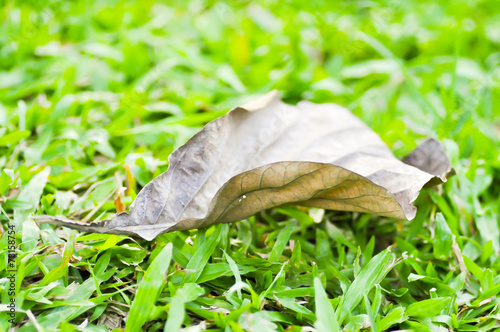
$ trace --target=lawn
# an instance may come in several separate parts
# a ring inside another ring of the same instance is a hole
[[[0,331],[259,331],[374,331],[397,330],[432,331],[500,331],[500,6],[496,0],[422,1],[287,1],[205,0],[183,1],[136,0],[70,1],[9,0],[0,2],[0,210],[1,230],[0,263]],[[416,202],[419,211],[412,222],[365,214],[289,206],[263,211],[245,220],[196,230],[166,233],[150,241],[123,235],[84,233],[33,221],[35,215],[59,215],[86,222],[108,219],[131,204],[143,186],[168,168],[168,156],[211,120],[276,88],[287,104],[307,100],[317,103],[337,103],[351,110],[381,137],[397,157],[402,158],[428,136],[441,140],[456,172],[444,185],[423,190]]]

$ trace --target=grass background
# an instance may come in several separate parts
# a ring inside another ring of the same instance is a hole
[[[311,331],[313,326],[320,331],[348,330],[483,331],[500,330],[500,245],[499,241],[500,197],[500,7],[495,0],[423,1],[181,1],[19,1],[3,1],[0,15],[0,195],[2,231],[0,250],[0,332],[12,328],[22,331],[104,331],[125,328],[129,331],[175,331],[185,326],[185,331]],[[239,223],[161,235],[151,242],[115,235],[87,234],[47,225],[39,227],[28,217],[33,214],[58,214],[86,220],[100,220],[113,216],[117,194],[127,207],[143,185],[168,168],[167,156],[207,122],[271,89],[278,89],[285,101],[335,102],[349,108],[379,134],[399,158],[429,135],[443,141],[457,174],[438,191],[424,191],[418,201],[419,212],[411,223],[369,215],[287,207],[266,211]],[[8,321],[8,225],[17,227],[16,294],[17,314],[13,328]]]

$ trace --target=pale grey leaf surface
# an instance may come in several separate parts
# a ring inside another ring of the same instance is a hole
[[[444,148],[441,142],[432,138],[428,138],[410,153],[404,157],[402,161],[430,174],[434,175],[444,182],[448,177],[454,174],[451,164],[444,150]]]
[[[415,216],[416,210],[412,203],[417,197],[421,188],[438,174],[431,174],[402,162],[395,157],[381,139],[359,119],[346,109],[335,104],[319,104],[303,101],[294,106],[283,103],[274,91],[251,103],[234,109],[227,114],[209,123],[187,142],[169,156],[169,169],[144,187],[130,207],[130,212],[118,214],[114,219],[92,224],[86,224],[57,217],[47,216],[38,217],[38,222],[47,222],[92,232],[138,235],[149,240],[162,233],[176,230],[191,229],[241,220],[265,209],[288,204],[293,204],[339,210],[364,212],[410,220]],[[438,163],[449,162],[443,151],[433,152]],[[441,170],[440,165],[433,165],[428,171]],[[414,162],[417,167],[428,164]]]

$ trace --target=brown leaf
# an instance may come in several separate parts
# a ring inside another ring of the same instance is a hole
[[[244,219],[262,210],[288,204],[339,210],[364,212],[402,219],[413,219],[417,209],[411,204],[417,197],[421,188],[432,179],[445,180],[440,174],[431,174],[404,163],[395,158],[382,140],[361,121],[344,108],[333,104],[318,104],[302,101],[295,106],[284,104],[274,91],[249,104],[231,110],[228,114],[209,123],[186,143],[169,156],[169,169],[144,187],[130,207],[130,213],[121,213],[111,220],[88,225],[58,217],[46,216],[39,217],[39,221],[76,228],[84,231],[138,235],[149,240],[164,232],[203,227],[218,223],[227,223]],[[423,161],[416,157],[409,157],[408,162],[435,173],[449,168],[449,162],[444,152],[433,149],[431,155],[438,163]],[[415,156],[426,153],[415,152]]]

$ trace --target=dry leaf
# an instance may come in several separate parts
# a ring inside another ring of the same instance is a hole
[[[115,194],[115,198],[114,202],[117,213],[121,213],[126,211],[126,207],[125,206],[122,202],[121,199],[121,197],[118,192],[116,196]]]
[[[213,224],[233,222],[246,218],[262,210],[287,204],[291,204],[329,209],[372,213],[390,217],[411,220],[417,211],[412,203],[417,197],[421,188],[431,180],[443,180],[451,168],[439,142],[434,140],[424,148],[419,148],[407,158],[408,162],[433,174],[404,163],[395,158],[381,139],[360,120],[346,109],[334,104],[319,104],[303,101],[296,106],[284,104],[274,91],[249,104],[231,110],[228,114],[209,123],[186,143],[169,156],[169,169],[144,187],[130,207],[130,213],[121,213],[111,220],[88,224],[51,216],[40,216],[38,220],[90,232],[138,235],[149,240],[164,232],[205,227]]]
[[[447,178],[455,174],[454,171],[441,143],[434,139],[428,138],[409,154],[403,158],[402,162],[416,167],[423,171],[436,176],[438,178],[435,178],[425,185],[434,185],[446,181]]]

